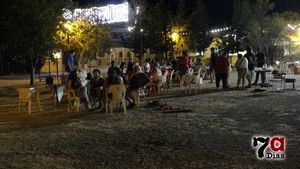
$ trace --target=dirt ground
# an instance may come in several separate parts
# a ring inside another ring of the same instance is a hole
[[[158,96],[149,97],[148,100],[158,100],[162,103],[175,104],[180,107],[193,110],[192,112],[180,113],[164,113],[154,108],[145,108],[146,102],[144,101],[143,106],[137,109],[128,111],[127,116],[120,112],[111,115],[98,112],[93,112],[67,113],[65,103],[58,108],[52,108],[49,94],[44,93],[42,98],[44,113],[35,112],[31,115],[17,113],[17,97],[13,92],[0,97],[0,168],[123,168],[133,169],[138,168],[227,168],[280,168],[295,169],[300,167],[300,116],[299,91],[272,92],[252,93],[253,89],[245,91],[232,90],[228,91],[212,90],[212,85],[208,85],[199,93],[186,94],[182,91],[178,92],[171,91]],[[255,151],[251,146],[251,138],[256,135],[266,135],[270,136],[279,135],[285,136],[287,140],[286,151],[286,159],[282,161],[266,161],[256,160]]]

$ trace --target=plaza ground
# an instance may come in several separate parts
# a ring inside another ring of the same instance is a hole
[[[253,88],[245,91],[235,90],[224,91],[213,89],[213,85],[206,82],[200,93],[186,93],[182,91],[167,91],[160,95],[154,95],[147,99],[158,100],[162,103],[174,104],[180,107],[192,110],[192,112],[180,113],[164,113],[156,108],[141,107],[133,110],[129,110],[127,116],[121,113],[107,114],[96,112],[67,113],[65,103],[55,110],[51,104],[50,96],[47,91],[42,92],[42,102],[45,113],[35,112],[31,115],[17,113],[17,96],[13,89],[15,85],[22,86],[22,80],[8,81],[5,86],[0,79],[2,87],[0,98],[0,168],[131,168],[249,168],[284,168],[291,169],[300,167],[300,118],[299,91],[272,92],[270,88],[268,92],[253,93]],[[251,146],[251,138],[255,135],[281,135],[287,138],[286,155],[285,161],[261,161],[256,159],[254,150]],[[235,85],[235,72],[231,78],[231,86]]]

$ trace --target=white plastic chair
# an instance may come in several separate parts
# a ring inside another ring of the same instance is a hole
[[[147,100],[145,94],[144,90],[142,89],[144,88],[140,88],[137,90],[133,90],[132,93],[133,96],[137,107],[139,107],[141,105],[140,96],[142,95],[143,96],[145,100]]]
[[[36,90],[29,88],[20,88],[16,90],[19,92],[19,107],[18,111],[20,114],[21,110],[22,103],[26,103],[28,107],[28,114],[31,114],[32,106],[31,108],[33,99],[36,99],[37,101],[38,107],[40,112],[42,112],[41,104],[40,100],[40,96],[38,92]]]
[[[114,112],[113,111],[114,105],[116,103],[122,103],[123,108],[125,115],[126,113],[126,102],[125,98],[126,90],[125,85],[111,85],[108,89],[106,95],[106,113],[108,112],[108,108],[110,113]]]
[[[172,70],[170,76],[169,80],[168,81],[170,90],[171,88],[172,90],[173,77],[175,70]]]
[[[158,77],[159,81],[157,85],[158,91],[159,94],[161,92],[161,88],[164,88],[165,90],[167,79],[167,75],[165,74],[166,75],[160,76]]]

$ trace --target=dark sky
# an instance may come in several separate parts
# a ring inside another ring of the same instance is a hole
[[[230,25],[231,18],[233,7],[232,9],[233,1],[235,0],[203,0],[207,5],[208,15],[209,13],[210,20],[214,26],[221,26]],[[280,12],[288,10],[291,11],[295,11],[300,12],[300,0],[270,0],[274,2],[275,2],[275,12]],[[79,2],[82,4],[85,4],[89,2],[96,2],[100,4],[115,3],[119,3],[124,1],[122,0],[73,0]],[[177,1],[179,0],[169,0],[167,1],[174,4],[171,5],[176,6]],[[196,1],[194,0],[186,0],[190,2]]]

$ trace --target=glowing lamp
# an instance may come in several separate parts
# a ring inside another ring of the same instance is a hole
[[[179,39],[179,34],[177,32],[173,32],[171,35],[172,40],[175,42],[177,42]]]

